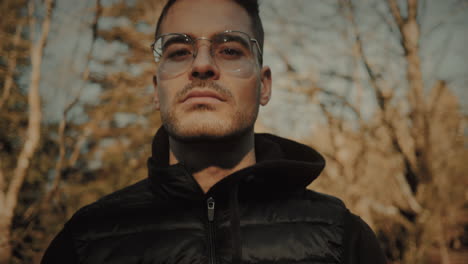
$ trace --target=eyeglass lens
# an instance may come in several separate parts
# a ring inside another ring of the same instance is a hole
[[[234,76],[244,78],[251,76],[255,65],[255,61],[252,44],[250,38],[245,34],[238,32],[230,32],[228,33],[221,33],[216,35],[210,40],[203,38],[196,39],[195,41],[183,34],[169,34],[158,38],[154,45],[154,55],[159,61],[159,74],[161,79],[168,79],[176,77],[189,69],[197,55],[198,49],[196,44],[202,40],[210,41],[211,45],[210,52],[216,66]]]

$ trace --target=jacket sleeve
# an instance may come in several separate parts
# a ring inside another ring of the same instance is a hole
[[[384,254],[374,233],[368,225],[359,217],[349,212],[345,228],[345,263],[350,264],[383,264],[387,263]]]
[[[56,264],[69,263],[71,264],[78,263],[77,256],[73,247],[71,237],[66,225],[53,240],[45,252],[41,262],[41,264]]]

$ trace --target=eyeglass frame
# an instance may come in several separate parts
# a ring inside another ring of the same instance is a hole
[[[165,34],[159,35],[155,40],[150,46],[156,63],[160,63],[160,58],[162,54],[159,55],[157,51],[155,49],[155,45],[157,41],[161,38],[165,36],[174,35],[181,35],[188,38],[192,41],[192,45],[194,48],[193,58],[197,58],[196,57],[198,53],[198,49],[195,49],[195,45],[198,40],[206,40],[212,42],[212,39],[210,38],[205,37],[193,38],[189,35],[184,33],[167,33]],[[256,46],[260,56],[256,60],[261,63],[262,52],[259,44],[257,40],[258,39],[253,38],[247,33],[241,31],[231,30],[226,30],[215,34],[213,35],[217,35],[227,33],[240,33],[246,35],[250,41],[254,42]]]

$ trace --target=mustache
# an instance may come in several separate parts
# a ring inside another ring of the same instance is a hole
[[[232,93],[226,88],[219,84],[210,80],[209,81],[201,80],[195,80],[185,85],[183,89],[179,91],[176,95],[177,100],[182,100],[192,89],[197,88],[208,88],[218,93],[222,96],[227,99],[233,97]]]

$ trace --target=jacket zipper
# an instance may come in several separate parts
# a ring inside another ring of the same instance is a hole
[[[216,263],[215,258],[215,243],[214,224],[214,220],[215,200],[211,197],[209,197],[207,201],[208,225],[209,232],[208,236],[209,240],[209,251],[210,255],[209,258],[209,262],[210,264],[214,264]]]

